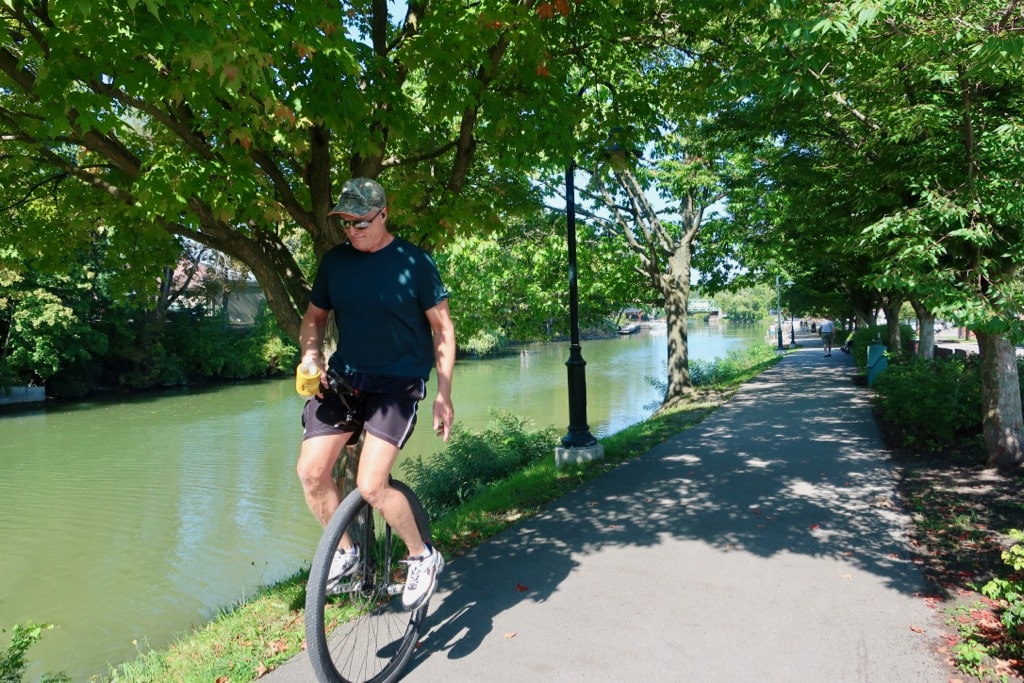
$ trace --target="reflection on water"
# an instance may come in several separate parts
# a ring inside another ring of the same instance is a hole
[[[46,671],[66,671],[77,682],[135,656],[138,648],[166,646],[177,634],[207,622],[220,609],[245,598],[259,586],[283,578],[310,561],[320,532],[306,509],[294,472],[301,404],[291,379],[113,402],[96,402],[0,418],[0,629],[30,620],[57,624],[29,654],[32,681]],[[502,359],[458,363],[453,391],[457,420],[473,430],[486,426],[492,409],[529,417],[539,426],[567,427],[566,344],[533,345]],[[659,396],[650,379],[664,377],[666,340],[663,331],[582,343],[587,375],[588,419],[595,436],[613,433],[648,416]],[[761,337],[759,328],[694,325],[690,331],[691,358],[723,357],[728,347]],[[418,429],[404,452],[431,454],[442,449],[427,425]],[[429,392],[420,419],[430,421]]]

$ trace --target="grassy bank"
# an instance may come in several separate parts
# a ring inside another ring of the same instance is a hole
[[[551,455],[522,469],[500,481],[433,522],[434,543],[451,559],[516,523],[537,513],[542,506],[695,424],[728,399],[738,386],[776,362],[774,352],[761,350],[741,356],[732,356],[721,363],[729,371],[715,374],[716,385],[696,389],[686,404],[670,411],[659,412],[651,418],[601,440],[606,456],[603,460],[555,470],[552,444]],[[301,652],[303,641],[303,613],[307,569],[226,609],[205,627],[186,635],[164,651],[148,651],[141,644],[138,659],[119,666],[103,679],[112,683],[137,683],[173,680],[235,682],[254,680]]]

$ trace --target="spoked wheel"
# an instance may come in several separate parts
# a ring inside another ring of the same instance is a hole
[[[413,611],[404,611],[400,597],[404,589],[405,567],[400,562],[405,556],[405,546],[377,512],[363,500],[358,491],[353,491],[342,502],[325,529],[313,560],[307,585],[305,616],[307,648],[314,672],[321,683],[383,683],[398,680],[415,648],[421,625],[427,610],[427,603]],[[355,575],[328,591],[328,575],[335,550],[346,528],[353,541],[360,545],[361,563]],[[404,483],[392,479],[391,486],[406,495],[424,541],[430,541],[427,517],[418,499]]]

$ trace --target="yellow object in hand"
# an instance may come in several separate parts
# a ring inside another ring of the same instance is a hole
[[[305,364],[300,364],[296,369],[296,390],[301,396],[310,397],[320,392],[320,384],[321,370],[317,365],[310,363]]]

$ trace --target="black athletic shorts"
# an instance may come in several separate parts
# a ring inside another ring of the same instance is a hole
[[[355,374],[344,375],[356,392],[355,400],[349,398],[349,404],[355,410],[350,410],[335,392],[326,392],[323,397],[313,396],[307,402],[302,413],[303,440],[324,435],[351,434],[349,443],[355,443],[363,429],[401,449],[412,434],[416,422],[418,405],[425,395],[425,380],[418,378],[402,378]]]

